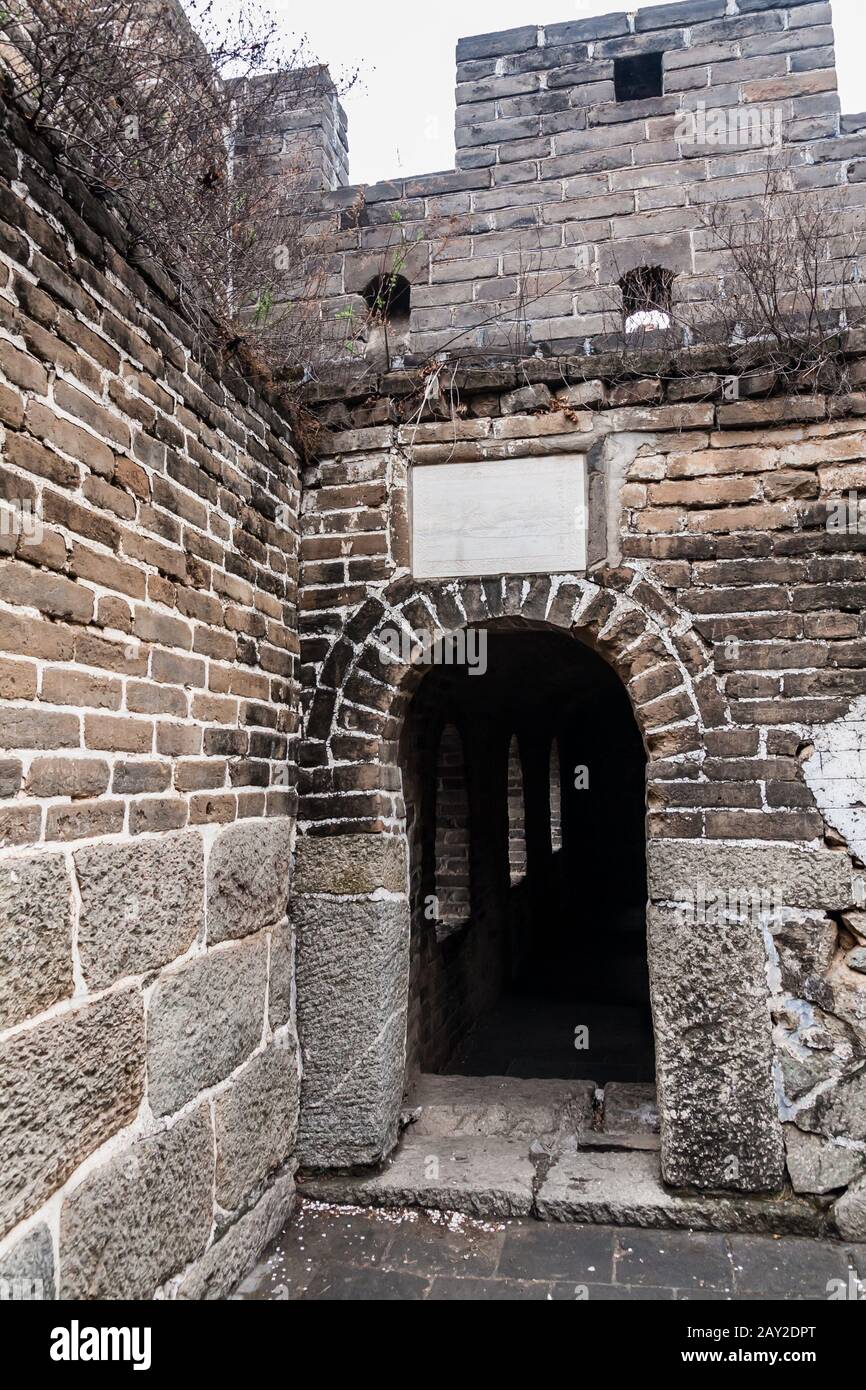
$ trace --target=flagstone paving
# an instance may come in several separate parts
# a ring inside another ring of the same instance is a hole
[[[672,1300],[817,1300],[866,1298],[866,1248],[811,1237],[746,1235],[552,1223],[534,1219],[478,1220],[463,1214],[405,1208],[359,1208],[302,1200],[293,1219],[231,1297],[256,1300]]]

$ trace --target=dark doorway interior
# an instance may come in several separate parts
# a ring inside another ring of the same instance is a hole
[[[403,765],[413,869],[413,913],[408,1062],[412,1071],[649,1082],[655,1078],[646,955],[645,754],[628,698],[617,675],[596,653],[574,639],[554,632],[489,630],[486,635],[486,672],[472,675],[465,665],[435,665],[421,683],[407,721]]]

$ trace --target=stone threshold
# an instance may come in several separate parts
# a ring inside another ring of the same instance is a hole
[[[532,1216],[542,1221],[775,1234],[826,1235],[826,1216],[821,1206],[791,1193],[750,1195],[671,1192],[662,1184],[652,1088],[610,1082],[602,1094],[594,1082],[427,1076],[419,1078],[410,1094],[403,1135],[391,1157],[377,1169],[353,1173],[299,1174],[299,1193],[335,1205],[407,1207],[462,1213],[481,1219]]]

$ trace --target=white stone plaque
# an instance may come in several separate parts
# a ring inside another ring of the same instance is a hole
[[[586,456],[571,454],[552,457],[522,457],[497,461],[414,466],[411,473],[412,507],[412,570],[415,577],[426,578],[545,573],[586,570]]]

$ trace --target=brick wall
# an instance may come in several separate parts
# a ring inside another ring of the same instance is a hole
[[[0,1061],[4,1102],[0,1128],[0,1273],[35,1268],[48,1292],[70,1297],[149,1297],[159,1287],[188,1296],[216,1295],[231,1284],[290,1210],[299,1072],[292,1001],[292,947],[285,922],[295,798],[291,751],[296,729],[297,466],[288,426],[275,407],[212,358],[182,315],[170,282],[131,260],[129,233],[77,179],[63,177],[11,109],[0,153],[0,737]]]
[[[316,559],[302,566],[302,676],[308,715],[302,760],[316,775],[304,774],[300,813],[305,831],[317,835],[404,830],[404,791],[418,817],[412,782],[400,784],[398,745],[421,670],[392,671],[375,658],[381,630],[402,625],[437,635],[472,623],[563,627],[593,645],[618,670],[631,698],[647,752],[647,835],[659,848],[669,883],[651,873],[651,945],[660,1065],[670,1085],[698,1086],[701,1067],[717,1065],[726,1073],[741,1045],[725,1031],[701,1033],[701,1055],[691,1056],[666,1020],[665,996],[700,943],[680,938],[670,898],[701,883],[724,894],[756,887],[778,885],[785,907],[765,941],[769,984],[755,1019],[772,1019],[775,1082],[788,1152],[788,1173],[797,1190],[823,1195],[831,1168],[839,1188],[855,1180],[851,1196],[838,1198],[840,1228],[856,1230],[857,1179],[866,1162],[856,1116],[866,1054],[866,993],[860,961],[866,935],[858,818],[850,810],[866,793],[860,724],[864,693],[864,539],[855,499],[866,481],[866,398],[811,395],[723,401],[721,380],[617,383],[586,381],[587,363],[564,364],[524,363],[520,390],[513,367],[463,367],[421,422],[398,374],[386,406],[398,419],[391,425],[348,428],[323,438],[322,460],[307,476],[303,531],[318,543],[325,525],[338,562],[330,572]],[[426,581],[413,579],[404,500],[413,463],[441,464],[588,452],[606,450],[614,532],[591,574]],[[736,1030],[741,986],[751,997],[756,988],[745,935],[719,981],[717,1005]],[[440,986],[427,932],[413,959],[412,997],[435,1018]],[[347,571],[355,545],[375,536],[377,572],[361,590]],[[338,415],[345,424],[369,419],[370,402],[346,386]],[[332,506],[332,472],[358,480],[355,507],[349,490]],[[828,520],[853,490],[853,524],[834,528]],[[740,1133],[755,1133],[745,1091],[738,1096]],[[706,984],[698,1010],[714,1009],[715,986]],[[665,1169],[678,1182],[689,1164]],[[653,967],[654,951],[673,958]],[[321,407],[333,418],[334,399]]]
[[[526,845],[524,785],[520,746],[515,735],[509,745],[507,802],[509,825],[508,856],[510,879],[512,887],[522,881],[526,873]]]
[[[263,89],[267,97],[267,115],[261,114],[257,120],[242,120],[233,138],[235,155],[242,158],[247,149],[253,148],[268,161],[268,169],[276,175],[288,174],[295,186],[304,178],[315,189],[331,190],[348,184],[347,118],[327,67],[318,66],[298,70],[286,75],[276,92],[271,91],[272,79],[266,76],[246,80],[238,94],[242,102],[248,88],[254,101],[261,102]]]
[[[470,825],[462,740],[454,724],[447,724],[440,735],[436,772],[436,844],[436,878],[437,920],[445,930],[457,928],[467,920],[470,910],[469,861]]]
[[[359,338],[367,339],[370,374],[381,368],[375,333],[366,332],[363,289],[396,262],[411,285],[411,333],[395,354],[406,361],[484,353],[581,353],[602,350],[623,335],[623,301],[618,281],[638,265],[657,265],[674,273],[673,297],[679,320],[698,334],[713,308],[725,259],[701,215],[711,205],[740,209],[766,191],[768,163],[783,169],[789,191],[803,200],[832,191],[856,212],[866,200],[866,120],[839,114],[831,4],[781,0],[728,6],[727,0],[687,0],[683,3],[461,39],[457,50],[456,169],[334,190],[323,201],[331,222],[328,290],[321,309],[338,346],[355,335],[345,316],[354,312]],[[663,95],[644,100],[616,100],[613,80],[615,60],[651,52],[663,53]],[[838,278],[828,266],[828,287]]]
[[[549,765],[549,804],[551,853],[557,853],[562,847],[562,798],[560,764],[560,749],[559,742],[555,737],[551,745]]]

